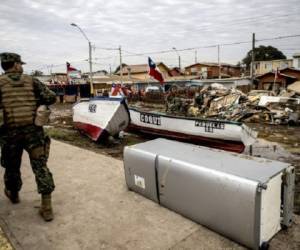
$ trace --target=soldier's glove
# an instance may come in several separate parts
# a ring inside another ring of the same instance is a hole
[[[48,106],[44,105],[42,105],[37,108],[36,113],[35,122],[34,122],[36,126],[42,126],[46,125],[49,121],[49,116],[50,118],[51,111]]]

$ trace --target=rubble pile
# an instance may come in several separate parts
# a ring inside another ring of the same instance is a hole
[[[163,103],[164,101],[164,94],[163,92],[153,91],[149,91],[148,93],[147,91],[141,99],[142,101],[152,103]]]
[[[166,112],[170,114],[192,117],[197,117],[236,121],[241,122],[260,122],[272,124],[299,124],[300,114],[300,99],[298,97],[296,92],[284,91],[277,96],[272,91],[254,90],[247,95],[240,91],[234,88],[228,89],[221,84],[215,83],[211,85],[195,91],[194,98],[187,97],[187,95],[183,96],[182,93],[177,87],[170,90],[166,98]]]

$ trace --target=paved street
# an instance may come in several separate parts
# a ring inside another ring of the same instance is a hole
[[[11,205],[2,192],[0,194],[0,225],[5,232],[16,249],[74,250],[79,249],[245,249],[237,244],[171,211],[162,207],[143,197],[127,190],[124,177],[122,161],[66,144],[53,140],[49,161],[49,165],[54,175],[57,188],[53,195],[55,214],[55,220],[47,224],[38,216],[39,198],[37,193],[33,175],[31,171],[27,154],[23,154],[23,162],[22,171],[24,184],[21,194],[21,203],[17,205]],[[271,243],[272,249],[296,249],[296,239],[299,239],[299,217],[296,217],[296,223],[288,233],[284,232],[276,237]],[[1,181],[0,190],[4,189]],[[2,168],[0,174],[4,174]]]

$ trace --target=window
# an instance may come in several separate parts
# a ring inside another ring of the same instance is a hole
[[[272,63],[270,62],[265,64],[265,69],[268,71],[272,71]]]
[[[283,62],[280,63],[280,69],[282,69],[288,67],[288,63],[283,61]]]

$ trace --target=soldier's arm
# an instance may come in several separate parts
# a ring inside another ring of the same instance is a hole
[[[3,121],[3,113],[2,100],[1,95],[2,97],[1,90],[0,88],[0,127],[2,125]]]
[[[56,94],[48,88],[45,84],[41,83],[38,79],[34,78],[33,77],[33,82],[34,86],[35,96],[37,97],[39,106],[40,105],[50,105],[55,103],[56,101]]]

